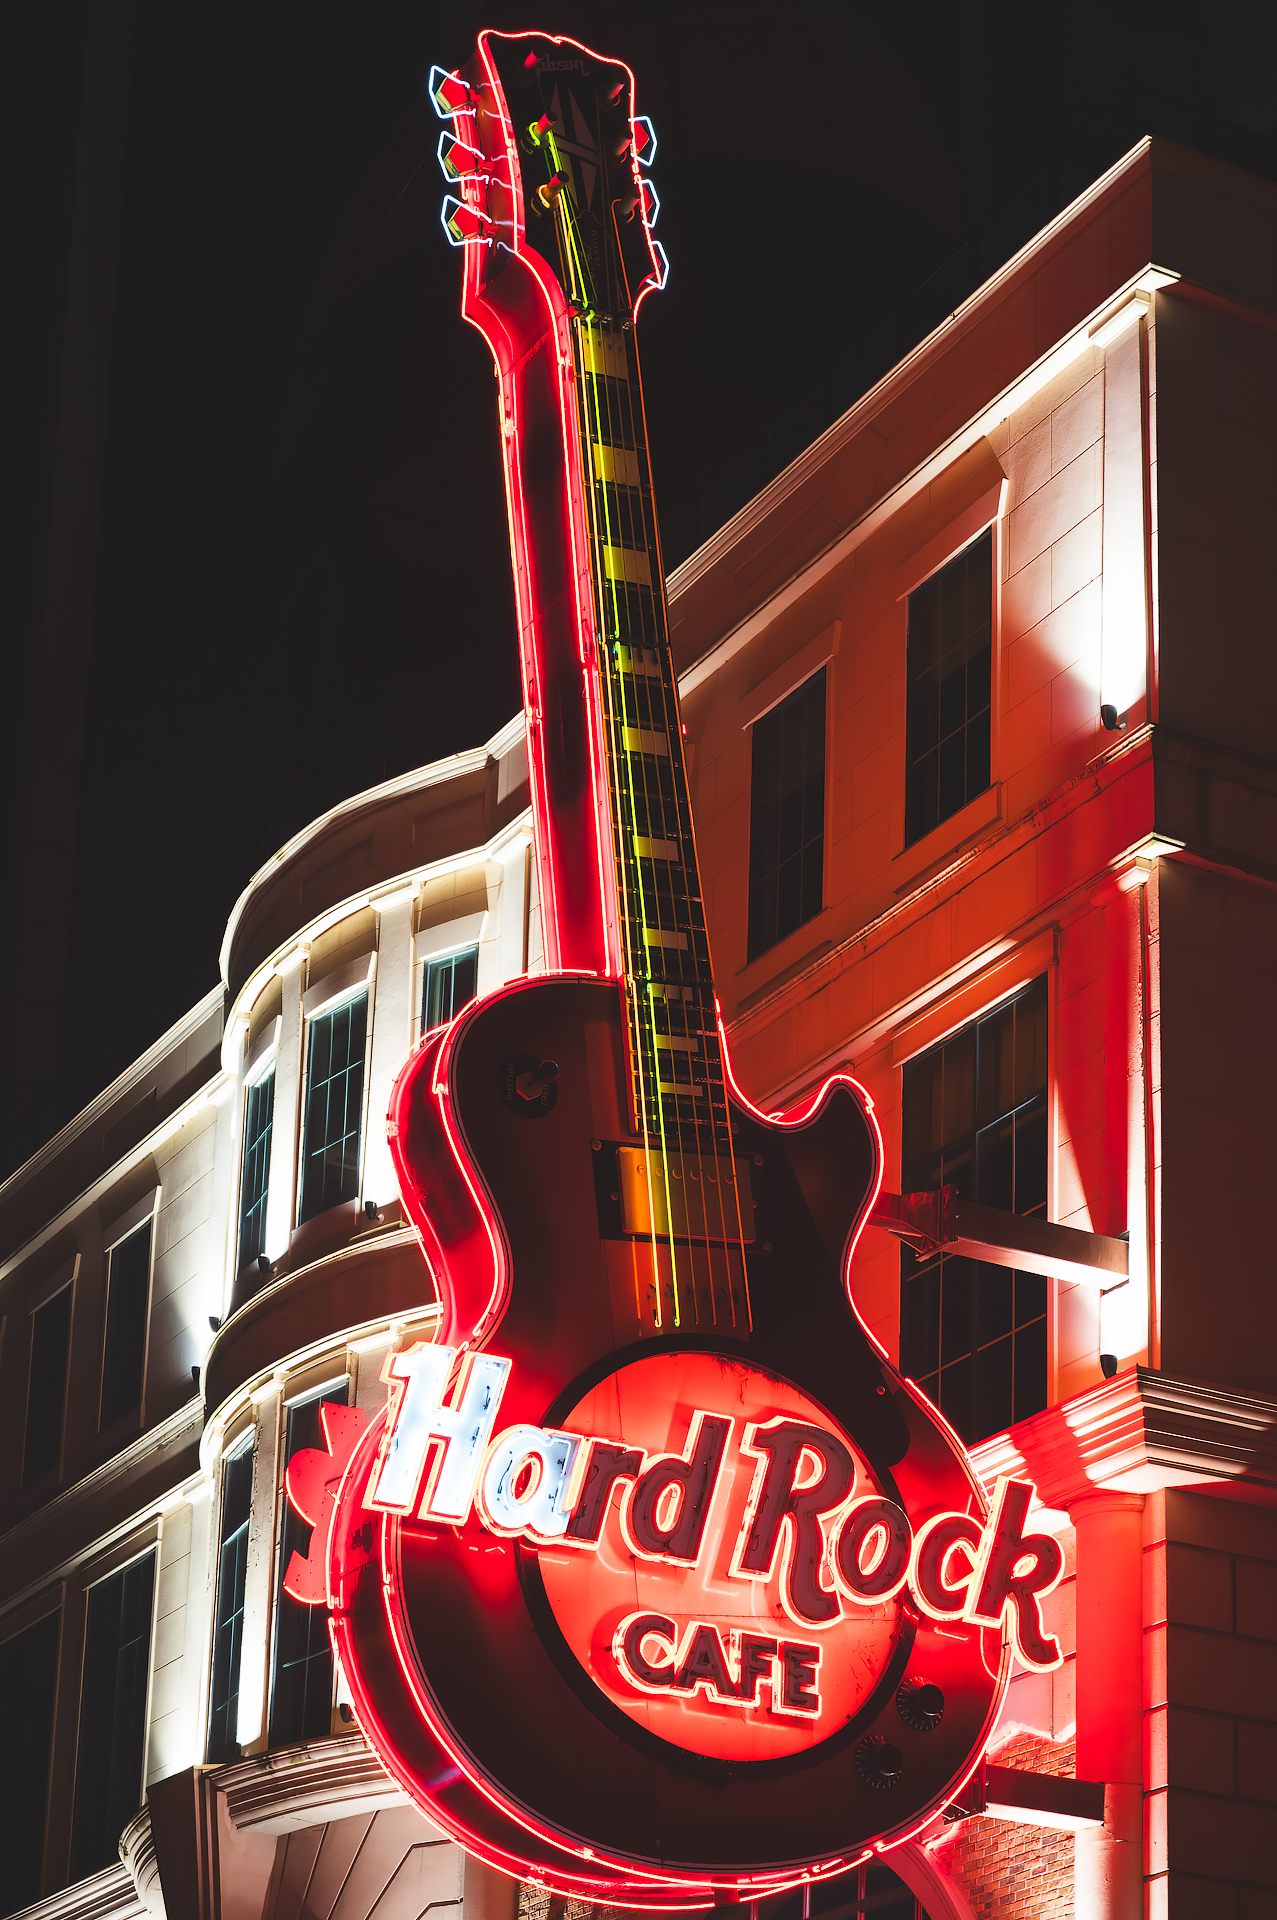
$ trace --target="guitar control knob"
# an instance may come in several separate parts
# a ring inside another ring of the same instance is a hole
[[[921,1732],[933,1730],[943,1719],[945,1708],[944,1694],[940,1687],[932,1683],[907,1682],[898,1689],[896,1700],[897,1708],[903,1723],[914,1731]]]
[[[855,1753],[855,1764],[861,1779],[868,1785],[878,1790],[885,1790],[897,1784],[904,1773],[905,1762],[900,1750],[878,1735],[869,1735],[858,1744]]]
[[[559,1069],[558,1063],[551,1059],[541,1059],[528,1055],[518,1055],[505,1063],[502,1079],[502,1091],[506,1104],[514,1111],[528,1117],[543,1117],[552,1110],[557,1100]]]

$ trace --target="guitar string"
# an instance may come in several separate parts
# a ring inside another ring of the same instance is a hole
[[[694,920],[698,917],[693,889],[688,885],[687,837],[678,802],[678,780],[673,758],[677,746],[681,750],[681,718],[672,684],[672,666],[667,633],[659,630],[664,597],[659,592],[660,553],[654,508],[648,527],[648,506],[651,499],[649,462],[646,487],[640,470],[637,507],[652,599],[652,611],[658,625],[653,650],[658,664],[661,710],[675,806],[674,832],[666,815],[662,792],[662,830],[667,845],[677,836],[683,908],[693,977],[691,988],[681,978],[671,999],[670,982],[664,982],[660,993],[669,1030],[671,1078],[678,1094],[677,1053],[683,1051],[688,1078],[685,1100],[691,1111],[679,1137],[680,1174],[691,1228],[691,1187],[685,1147],[687,1126],[691,1128],[696,1157],[696,1177],[706,1228],[704,1254],[711,1321],[718,1324],[717,1254],[713,1241],[712,1203],[717,1199],[727,1273],[727,1301],[731,1304],[729,1237],[718,1178],[715,1108],[711,1058],[705,1046],[702,965]],[[678,1049],[677,1039],[690,1040],[688,1008],[692,1007],[701,1030],[699,1061],[710,1136],[708,1162],[703,1137],[704,1126],[695,1109],[695,1088],[690,1049]],[[637,365],[637,344],[631,337],[625,347],[635,362],[634,378],[627,378],[627,397],[631,412],[630,427],[638,466],[646,449],[646,423],[634,419],[635,389],[642,407],[641,369]],[[677,903],[671,874],[671,909],[677,917]],[[653,859],[653,886],[659,887],[657,862]],[[696,1248],[691,1254],[694,1281]],[[712,1184],[709,1177],[711,1165],[716,1173]],[[650,720],[651,689],[647,690]],[[674,1032],[681,1020],[683,1034]]]
[[[713,1207],[717,1203],[728,1308],[734,1326],[737,1320],[730,1247],[736,1239],[744,1284],[744,1238],[737,1172],[712,1003],[712,974],[708,966],[707,934],[703,926],[704,908],[690,815],[690,797],[681,719],[665,614],[659,533],[648,456],[646,479],[640,470],[637,505],[657,633],[653,635],[675,811],[674,835],[661,805],[665,841],[677,838],[683,904],[692,961],[692,985],[675,988],[685,1041],[693,1024],[699,1035],[699,1055],[710,1160],[706,1162],[705,1122],[697,1115],[690,1049],[687,1057],[688,1084],[686,1100],[697,1160],[697,1173],[706,1228],[705,1254],[711,1316],[717,1324],[718,1314],[715,1249],[711,1232]],[[637,466],[648,451],[645,406],[637,341],[631,329],[627,343],[627,391]],[[733,1194],[736,1232],[729,1232],[716,1135],[721,1113]],[[666,981],[662,996],[671,1037],[676,1023]],[[684,1146],[686,1127],[680,1133],[680,1159],[685,1193],[689,1192]],[[636,391],[641,418],[633,417]],[[671,1058],[671,1073],[677,1091],[679,1084]],[[624,259],[618,244],[617,257],[624,273]],[[671,906],[677,911],[671,877]],[[697,940],[707,943],[703,958]],[[653,859],[653,885],[659,870]],[[626,285],[627,307],[633,308]]]
[[[641,1033],[634,1006],[634,990],[640,976],[634,960],[632,919],[628,910],[623,917],[623,934],[631,1003],[626,1009],[628,1029],[632,1017],[637,1030],[629,1034],[630,1068],[636,1080],[636,1117],[641,1121],[644,1140],[644,1166],[649,1205],[649,1218],[655,1230],[656,1213],[652,1183],[652,1155],[650,1145],[653,1129],[647,1092]],[[566,185],[556,200],[556,224],[566,275],[578,291],[583,305],[591,305],[587,277],[576,243],[573,219],[575,209],[571,186]],[[583,313],[572,325],[575,361],[581,374],[585,347],[589,352],[593,382],[580,381],[577,405],[578,432],[582,423],[583,399],[593,389],[595,412],[598,417],[600,392],[607,402],[611,429],[610,392],[597,359],[587,317]],[[607,572],[597,532],[598,501],[594,486],[596,476],[595,445],[602,447],[602,420],[596,417],[599,440],[586,431],[582,453],[589,449],[592,495],[587,507],[594,557],[594,583],[596,590],[596,622]],[[623,730],[618,736],[614,694],[609,675],[600,674],[609,708],[608,750],[614,805],[618,805],[622,794],[619,758],[625,747]],[[675,1326],[681,1323],[677,1252],[675,1248],[667,1155],[661,1154],[661,1171],[666,1190],[666,1212]],[[657,1236],[653,1231],[653,1319],[658,1330],[665,1324]],[[658,1073],[653,1075],[657,1104],[657,1127],[663,1143],[665,1133]],[[621,848],[620,864],[624,874],[625,898],[628,906],[628,877]],[[557,174],[558,158],[551,135],[548,142]],[[626,756],[627,774],[632,778],[632,769]],[[624,704],[622,698],[621,721],[624,725]],[[598,665],[598,640],[596,635],[596,661]],[[631,811],[633,815],[633,794],[631,785]],[[609,431],[609,443],[616,437]]]
[[[738,1168],[727,1101],[725,1071],[722,1065],[708,944],[708,927],[702,929],[706,950],[706,981],[697,980],[697,1012],[700,1025],[707,1100],[711,1117],[710,1143],[727,1273],[728,1302],[733,1325],[737,1323],[736,1290],[732,1282],[729,1246],[736,1239],[746,1315],[752,1329]],[[673,711],[672,725],[667,720],[667,733],[679,755],[679,769],[687,815],[687,832],[680,818],[680,851],[686,897],[697,902],[702,923],[705,918],[698,854],[691,820],[690,792],[683,733],[672,656],[667,633],[665,649]],[[728,1231],[727,1204],[723,1193],[714,1110],[715,1098],[721,1103],[724,1143],[735,1215],[735,1235]],[[638,403],[642,411],[642,445],[648,447],[646,410],[636,334],[630,344],[636,366]],[[656,550],[656,579],[661,583],[660,606],[664,610],[663,569],[653,495],[652,531],[648,551]],[[711,1258],[711,1295],[713,1290],[713,1267]],[[696,970],[700,973],[700,956],[698,952]]]
[[[644,1155],[650,1193],[653,1132],[660,1146],[660,1184],[664,1190],[667,1240],[671,1269],[675,1325],[682,1324],[682,1299],[671,1176],[671,1139],[666,1119],[664,1092],[661,1081],[659,1051],[655,1045],[654,1023],[649,978],[652,962],[652,948],[648,938],[649,918],[655,918],[654,932],[663,933],[660,901],[654,901],[655,913],[650,916],[641,862],[635,857],[635,874],[639,886],[641,944],[637,963],[631,967],[630,986],[634,1047],[646,1070],[647,1038],[652,1038],[650,1079],[656,1098],[655,1128],[647,1119]],[[620,653],[608,635],[606,670],[610,678],[614,671],[620,693],[620,753],[623,757],[631,826],[629,850],[624,845],[623,823],[618,821],[621,859],[637,853],[633,843],[636,820],[634,753],[627,746],[624,727],[628,717]],[[613,384],[608,383],[605,355],[604,380],[595,379],[595,393],[602,391],[608,414],[608,436],[614,469],[617,455],[627,453],[625,423],[613,413]],[[638,758],[644,819],[651,836],[652,804],[646,759],[639,740]],[[615,580],[608,567],[606,556],[601,556],[600,578],[608,581],[612,594],[613,620],[619,649],[620,614]],[[654,1248],[654,1278],[659,1299],[662,1288],[659,1260]],[[642,735],[642,716],[635,699],[636,734]],[[603,483],[604,512],[610,518],[606,479]],[[613,375],[617,396],[616,415],[620,415],[620,384]],[[627,649],[632,670],[635,649],[632,635]],[[626,628],[629,633],[629,595],[621,596],[627,611]],[[640,634],[638,652],[640,660],[644,658],[643,639]],[[618,784],[617,798],[620,802],[623,794]],[[656,950],[665,954],[663,941]],[[650,1216],[655,1230],[655,1211]]]
[[[664,909],[658,878],[659,868],[654,853],[649,857],[652,871],[651,900],[658,931],[669,931],[683,939],[692,964],[692,985],[688,988],[681,964],[675,993],[683,1032],[676,1035],[665,946],[661,943],[661,981],[657,987],[649,979],[651,959],[645,940],[641,967],[636,967],[623,820],[616,821],[624,920],[623,938],[629,963],[629,982],[634,1015],[631,1043],[640,1084],[638,1105],[650,1140],[650,1115],[642,1087],[644,1038],[651,1040],[652,1076],[657,1098],[657,1120],[664,1163],[667,1225],[675,1301],[675,1325],[681,1320],[674,1230],[674,1214],[669,1191],[669,1163],[673,1144],[665,1116],[655,1002],[660,997],[670,1041],[690,1039],[688,1009],[693,1009],[700,1050],[699,1060],[714,1175],[712,1184],[707,1179],[702,1122],[697,1115],[694,1073],[690,1047],[667,1046],[679,1166],[691,1241],[690,1190],[685,1142],[687,1126],[692,1129],[696,1152],[698,1183],[707,1232],[705,1250],[710,1311],[715,1324],[718,1317],[715,1252],[710,1231],[713,1221],[710,1185],[717,1205],[726,1274],[727,1301],[733,1325],[737,1323],[736,1292],[731,1273],[731,1241],[737,1243],[746,1314],[752,1325],[738,1174],[720,1058],[721,1049],[712,1010],[706,1007],[707,992],[712,1003],[712,982],[708,990],[705,977],[708,969],[696,944],[698,936],[705,938],[704,930],[693,925],[694,920],[704,918],[698,861],[689,816],[685,823],[679,800],[689,798],[684,747],[667,632],[652,635],[661,703],[675,814],[675,835],[671,834],[656,756],[656,768],[662,838],[667,845],[675,839],[679,850],[679,874],[686,933],[678,934],[678,889],[671,871],[669,909],[675,924],[671,929],[663,929]],[[624,383],[608,373],[605,329],[585,313],[575,321],[573,331],[579,372],[582,338],[587,346],[593,381],[582,381],[578,404],[578,425],[588,409],[588,397],[592,386],[596,416],[600,414],[600,393],[606,405],[613,467],[628,468],[624,447],[618,448],[618,441],[630,440],[640,483],[636,489],[619,480],[614,470],[610,483],[616,494],[616,540],[611,539],[613,510],[603,456],[602,419],[598,418],[599,438],[587,433],[591,482],[589,511],[596,566],[596,588],[600,602],[610,593],[615,637],[607,634],[606,606],[602,607],[605,632],[598,648],[609,723],[609,762],[617,803],[625,797],[619,779],[619,755],[624,754],[630,803],[630,839],[638,886],[640,924],[645,933],[649,917],[647,896],[649,889],[637,843],[633,766],[634,751],[639,755],[644,798],[644,815],[649,846],[654,839],[647,761],[641,737],[644,731],[654,733],[650,679],[646,659],[646,631],[640,632],[636,649],[632,611],[637,600],[642,626],[646,625],[647,610],[639,581],[630,582],[626,554],[633,545],[646,561],[651,608],[659,629],[663,603],[661,585],[652,574],[653,564],[661,564],[654,510],[650,529],[647,523],[650,495],[650,459],[647,470],[647,487],[643,485],[642,456],[646,449],[646,421],[636,343],[622,337],[615,342],[614,354],[626,365]],[[570,276],[580,281],[580,291],[588,298],[584,265],[577,246],[571,206],[562,206],[561,250],[570,251],[571,261],[563,262]],[[736,1221],[734,1234],[729,1232],[717,1149],[718,1113],[720,1105]],[[626,668],[628,664],[638,740],[633,750],[627,744]],[[619,567],[623,586],[637,591],[619,596],[626,609],[626,659],[621,655],[621,622],[615,575]],[[617,413],[622,411],[622,383],[629,414],[629,432],[617,435],[613,411],[613,385],[615,384]],[[625,542],[620,509],[623,483],[627,497],[630,541]],[[683,1053],[687,1078],[685,1094],[676,1071],[677,1054]],[[689,1245],[689,1259],[692,1263],[692,1303],[696,1309],[695,1248]],[[646,1036],[636,1003],[639,989],[644,991]],[[638,385],[638,405],[643,411],[640,432],[634,410],[634,386]],[[633,541],[636,503],[642,548]],[[608,683],[614,678],[620,685],[620,716],[616,710],[616,689]],[[650,1146],[645,1155],[651,1203]],[[659,1261],[656,1292],[658,1326],[660,1322]],[[611,566],[608,553],[599,551],[600,544],[615,551]],[[604,539],[600,540],[598,529],[601,503]],[[681,1103],[689,1109],[685,1122],[679,1110]],[[567,200],[570,189],[565,187],[559,202]],[[641,675],[634,670],[636,659],[644,669]],[[632,376],[630,366],[630,351],[636,361]],[[672,763],[675,746],[679,757],[677,767]],[[549,142],[557,173],[557,154]],[[680,797],[679,774],[683,783]]]
[[[662,1003],[670,1044],[667,1048],[678,1132],[677,1147],[680,1177],[687,1207],[692,1191],[688,1176],[686,1137],[690,1126],[697,1163],[697,1180],[705,1222],[704,1262],[707,1276],[709,1314],[715,1325],[718,1319],[717,1252],[713,1231],[713,1206],[717,1203],[728,1308],[734,1325],[737,1319],[735,1291],[732,1284],[730,1244],[736,1238],[743,1269],[744,1241],[729,1121],[725,1126],[737,1221],[735,1234],[729,1233],[717,1152],[717,1115],[721,1104],[727,1122],[726,1105],[716,1087],[714,1068],[719,1065],[716,1033],[706,1019],[706,966],[697,944],[705,930],[692,924],[703,917],[698,868],[688,860],[689,845],[695,858],[687,802],[686,765],[668,635],[662,620],[664,610],[662,582],[653,575],[652,566],[660,567],[660,550],[654,510],[648,527],[648,511],[651,498],[650,459],[644,486],[643,456],[647,451],[645,418],[635,418],[635,386],[640,409],[643,405],[641,371],[637,364],[637,344],[632,338],[618,342],[626,355],[625,399],[629,412],[629,440],[633,443],[639,486],[633,490],[626,487],[633,522],[636,492],[640,542],[648,576],[648,594],[658,629],[651,637],[661,695],[662,718],[675,814],[672,831],[666,808],[666,795],[658,780],[662,838],[678,845],[681,894],[670,875],[670,909],[675,917],[675,933],[680,896],[687,928],[684,948],[692,964],[692,983],[688,986],[680,965],[678,984],[671,984],[662,965],[662,982],[648,991],[653,1052],[659,1084],[661,1050],[657,1044],[655,1002]],[[691,1046],[677,1047],[677,1040],[691,1041],[689,1006],[693,1011],[699,1034],[699,1060],[703,1106],[698,1114]],[[661,869],[653,853],[651,860],[653,890],[659,912],[662,905],[658,876]],[[649,723],[653,722],[650,677],[644,674],[642,691]],[[638,706],[638,675],[634,674],[636,717],[641,727],[644,717]],[[680,1082],[675,1065],[682,1054],[687,1080]],[[644,887],[643,859],[636,851],[636,862]],[[704,1133],[708,1128],[710,1161],[706,1162]],[[697,1247],[688,1248],[695,1275]],[[649,636],[644,631],[638,655],[646,667],[642,646]],[[639,592],[639,604],[646,616],[647,604]],[[678,1112],[680,1103],[688,1109],[685,1119]],[[684,780],[681,792],[677,781],[680,772]],[[636,364],[631,371],[629,360],[632,352]],[[689,867],[695,884],[688,884]],[[707,1178],[712,1164],[715,1179]],[[612,390],[606,389],[610,408]],[[649,821],[648,838],[654,838]],[[682,1035],[675,1031],[681,1021]],[[674,762],[675,746],[680,757]]]

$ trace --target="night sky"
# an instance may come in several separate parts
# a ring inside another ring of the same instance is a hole
[[[486,347],[459,319],[459,262],[439,231],[438,122],[424,90],[430,64],[463,60],[480,24],[570,33],[630,63],[661,143],[654,168],[671,283],[645,305],[639,332],[666,562],[680,562],[1073,196],[1147,131],[1277,174],[1277,10],[1260,0],[1054,6],[817,1],[788,6],[403,4],[177,6],[49,3],[8,15],[3,185],[10,326],[0,467],[0,615],[5,637],[7,829],[3,896],[7,1172],[214,985],[225,918],[255,868],[308,819],[364,786],[485,739],[517,708],[519,694],[492,374]],[[116,128],[119,191],[96,159],[94,219],[75,228],[77,161]]]

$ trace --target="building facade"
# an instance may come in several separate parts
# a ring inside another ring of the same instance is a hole
[[[852,1274],[859,1312],[959,1431],[983,1473],[1026,1471],[1067,1560],[1049,1615],[1067,1656],[1054,1674],[1016,1674],[990,1750],[986,1787],[857,1884],[792,1898],[793,1913],[1257,1917],[1277,1899],[1277,1364],[1265,1198],[1274,1122],[1263,1089],[1277,1043],[1266,1009],[1277,920],[1277,671],[1271,634],[1273,482],[1265,446],[1277,412],[1275,188],[1179,150],[1145,142],[1040,236],[670,578],[669,593],[711,945],[737,1079],[769,1111],[849,1068],[873,1096],[896,1194],[952,1187],[964,1203],[1125,1243],[1124,1273],[1043,1274],[867,1229]],[[387,1781],[355,1725],[321,1620],[282,1590],[305,1530],[282,1494],[288,1457],[317,1443],[323,1402],[376,1408],[386,1353],[432,1328],[432,1287],[399,1205],[380,1116],[411,1044],[470,999],[542,965],[521,717],[486,745],[354,798],[292,840],[247,886],[226,929],[219,988],[0,1189],[0,1666],[23,1733],[5,1746],[6,1910],[52,1915],[405,1916],[451,1905],[473,1920],[541,1914],[547,1898],[465,1860]],[[1104,1817],[1076,1817],[1028,1776],[1097,1782]]]

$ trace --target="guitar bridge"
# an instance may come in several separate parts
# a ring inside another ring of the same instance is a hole
[[[641,1147],[619,1146],[616,1150],[616,1194],[619,1200],[621,1232],[628,1237],[686,1240],[722,1244],[750,1244],[756,1239],[755,1212],[749,1161],[743,1154],[734,1159],[697,1153],[665,1154]]]

